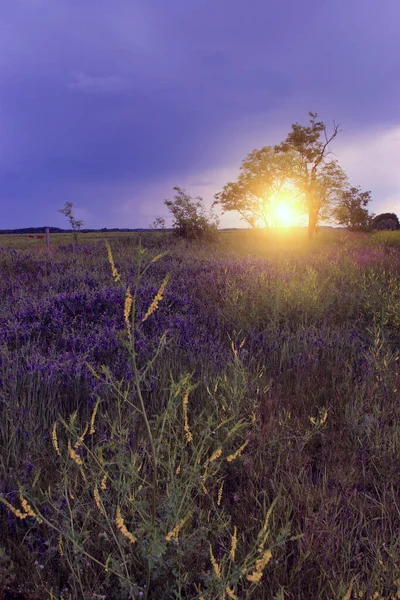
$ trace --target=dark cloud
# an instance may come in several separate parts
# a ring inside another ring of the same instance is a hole
[[[112,4],[107,0],[7,0],[0,6],[0,124],[4,133],[0,153],[0,196],[5,227],[50,218],[56,201],[74,198],[89,218],[109,222],[118,216],[118,193],[122,193],[120,204],[140,202],[139,193],[146,197],[146,188],[168,182],[210,180],[210,170],[235,166],[253,146],[277,142],[296,120],[305,120],[308,110],[317,110],[323,118],[340,120],[347,131],[355,135],[365,128],[398,124],[400,48],[396,31],[400,9],[397,0],[354,0],[332,3],[309,0],[251,1],[199,0],[189,3],[182,0],[115,0]]]

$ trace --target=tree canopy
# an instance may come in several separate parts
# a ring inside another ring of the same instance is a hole
[[[260,223],[267,227],[273,219],[273,209],[283,191],[291,186],[296,177],[297,162],[298,158],[295,152],[290,152],[278,154],[271,146],[265,146],[259,150],[255,150],[248,154],[242,162],[238,178],[235,182],[229,182],[224,186],[223,190],[215,195],[215,205],[220,205],[223,213],[235,209],[247,223],[253,227]]]
[[[358,187],[351,187],[342,191],[339,202],[335,210],[335,217],[338,223],[342,225],[346,225],[348,229],[355,231],[358,230],[367,230],[369,227],[371,218],[366,207],[371,200],[371,191],[363,191]]]
[[[296,199],[298,206],[308,213],[308,232],[310,237],[314,234],[318,221],[331,215],[334,205],[339,202],[343,190],[347,184],[347,178],[337,160],[329,158],[331,154],[330,145],[339,133],[339,127],[334,122],[332,131],[329,133],[325,123],[317,120],[317,113],[309,112],[310,120],[308,125],[293,124],[292,129],[282,143],[273,147],[266,146],[247,155],[243,161],[236,181],[227,183],[221,192],[215,194],[215,203],[221,206],[223,212],[236,210],[246,222],[252,226],[261,223],[266,226],[270,224],[276,203],[280,200],[283,191],[290,192],[292,199]]]

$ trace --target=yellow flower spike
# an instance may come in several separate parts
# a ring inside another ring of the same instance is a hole
[[[132,340],[131,329],[130,315],[133,303],[133,299],[129,287],[126,291],[125,297],[124,310],[124,318],[128,335],[129,339]]]
[[[180,474],[181,470],[181,465],[177,465],[179,466],[176,468],[175,474],[178,475]]]
[[[179,522],[166,536],[165,539],[168,542],[172,540],[174,538],[177,543],[179,534],[182,528],[190,517],[190,512],[186,517]]]
[[[52,443],[55,450],[57,454],[61,457],[61,453],[59,447],[57,433],[57,422],[55,422],[53,426],[52,433]]]
[[[229,556],[231,561],[233,562],[235,559],[236,552],[237,546],[237,528],[238,527],[234,526],[234,530],[231,541],[231,547]]]
[[[222,495],[224,483],[223,481],[219,489],[217,502],[217,506],[220,506],[222,498]]]
[[[251,575],[247,575],[247,580],[253,583],[257,583],[261,580],[263,573],[265,567],[272,558],[272,554],[269,549],[265,551],[261,558],[256,561],[255,569]]]
[[[108,472],[106,472],[102,479],[100,486],[100,487],[104,492],[107,488],[107,484],[106,486],[107,479],[109,475]]]
[[[227,586],[225,590],[226,593],[228,597],[232,600],[238,600],[238,598],[235,594],[233,590],[228,586]]]
[[[95,487],[94,490],[93,494],[95,503],[99,511],[102,513],[104,512],[103,509],[101,502],[100,495],[97,487]]]
[[[115,266],[112,253],[111,248],[108,242],[106,241],[105,243],[106,245],[109,263],[111,267],[112,275],[116,284],[119,282],[121,278],[119,273]]]
[[[343,600],[349,600],[351,599],[353,584],[353,582],[351,582],[351,583],[348,590],[346,594],[343,598]]]
[[[211,562],[214,572],[218,579],[221,579],[221,573],[220,568],[213,554],[212,548],[210,544],[210,558]]]
[[[24,520],[29,515],[26,513],[22,513],[21,511],[17,509],[6,500],[4,498],[0,498],[0,501],[18,518],[22,520]]]
[[[188,405],[189,393],[187,390],[184,397],[182,402],[183,408],[184,426],[184,430],[187,443],[189,443],[193,441],[193,437],[190,431],[188,420]]]
[[[228,461],[226,462],[231,462],[239,457],[248,444],[248,440],[246,440],[244,444],[234,453],[228,456],[226,460]]]
[[[124,522],[124,520],[121,514],[120,508],[121,507],[117,506],[115,522],[118,529],[130,542],[132,544],[136,543],[136,539],[133,534],[129,532]]]
[[[99,406],[100,402],[100,399],[97,400],[92,413],[90,421],[90,426],[89,433],[90,435],[94,435],[95,431],[95,425],[94,427],[95,420]]]
[[[25,514],[28,516],[34,517],[40,524],[42,521],[34,511],[25,498],[23,497],[21,491],[19,496],[20,498],[21,505]]]
[[[167,285],[170,275],[171,274],[167,274],[151,304],[141,322],[145,322],[157,309],[160,301],[161,302],[162,301],[165,289]]]
[[[77,465],[82,466],[83,466],[83,462],[79,455],[78,455],[72,447],[69,441],[68,443],[68,453],[70,457]]]
[[[221,447],[214,451],[210,458],[208,462],[211,463],[218,459],[222,454],[222,449]]]
[[[74,450],[77,450],[82,444],[87,433],[89,427],[90,426],[86,425],[84,430],[82,434],[77,441],[74,446]]]

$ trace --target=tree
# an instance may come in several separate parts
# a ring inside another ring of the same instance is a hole
[[[369,228],[370,216],[366,207],[371,200],[371,191],[361,191],[360,187],[351,187],[342,191],[339,202],[334,212],[334,215],[338,223],[342,225],[346,225],[348,229],[354,231],[358,230],[365,231]]]
[[[78,241],[78,233],[83,224],[83,221],[75,219],[72,209],[73,209],[73,202],[66,202],[64,208],[58,211],[66,216],[70,224],[73,231],[75,243],[76,245]]]
[[[316,120],[318,115],[310,112],[310,124],[306,126],[296,123],[292,125],[292,130],[288,135],[285,141],[275,147],[276,153],[296,152],[299,158],[298,162],[299,166],[295,181],[297,187],[304,197],[308,214],[308,235],[310,239],[315,232],[318,222],[322,215],[326,216],[332,206],[338,199],[346,180],[345,175],[336,160],[327,160],[331,153],[330,145],[339,133],[339,126],[334,123],[332,132],[329,133],[324,122]]]
[[[223,213],[233,210],[238,211],[241,216],[252,228],[261,222],[266,228],[270,224],[274,206],[279,200],[280,194],[289,188],[299,167],[297,164],[298,156],[295,152],[276,153],[272,147],[266,146],[259,150],[255,150],[248,154],[242,162],[237,180],[226,184],[221,192],[216,194],[214,205],[221,205]],[[291,191],[293,195],[293,185]]]
[[[383,230],[395,230],[400,228],[399,220],[396,214],[392,213],[384,213],[374,217],[372,224],[372,229]]]
[[[203,199],[200,197],[193,198],[185,193],[185,191],[179,187],[173,187],[176,192],[173,200],[165,200],[165,204],[172,214],[174,219],[173,224],[174,233],[179,236],[190,239],[209,237],[213,236],[217,231],[219,222],[217,216],[213,214],[212,208],[208,213],[205,207]]]
[[[162,217],[156,217],[153,222],[150,226],[150,229],[155,230],[165,230],[166,228],[166,222],[164,218]]]

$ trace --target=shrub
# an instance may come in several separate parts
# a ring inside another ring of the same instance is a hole
[[[165,203],[174,217],[173,228],[175,234],[182,238],[193,239],[212,237],[216,234],[219,222],[217,216],[213,214],[212,209],[208,212],[205,207],[203,199],[200,197],[193,198],[185,193],[185,190],[175,186],[176,193],[173,200],[165,200]]]

